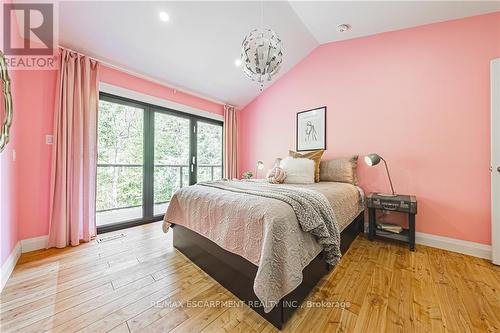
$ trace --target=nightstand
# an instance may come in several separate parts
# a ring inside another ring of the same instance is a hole
[[[415,216],[417,213],[417,201],[415,196],[409,195],[404,195],[388,196],[375,193],[369,193],[367,197],[367,202],[369,222],[369,231],[368,236],[369,240],[373,240],[376,237],[390,239],[407,243],[411,251],[415,251]],[[377,229],[376,222],[376,210],[391,211],[405,213],[408,215],[408,229],[403,229],[402,233],[393,233],[388,231]]]

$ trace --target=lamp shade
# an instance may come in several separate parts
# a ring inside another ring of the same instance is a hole
[[[371,154],[366,155],[364,159],[366,164],[369,166],[374,166],[378,164],[382,160],[381,156],[375,153],[371,153]]]
[[[369,166],[374,166],[380,163],[380,161],[384,161],[384,163],[388,177],[390,183],[392,194],[383,194],[379,193],[379,195],[394,196],[396,196],[392,183],[392,182],[387,163],[384,158],[383,158],[379,155],[375,153],[371,153],[371,154],[366,155],[364,159],[366,164]]]

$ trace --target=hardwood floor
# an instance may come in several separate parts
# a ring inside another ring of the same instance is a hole
[[[275,328],[246,306],[229,307],[237,303],[237,299],[172,247],[171,235],[162,234],[160,222],[126,230],[127,237],[103,243],[93,242],[72,248],[43,250],[22,255],[14,272],[1,295],[0,332],[39,332],[43,331],[64,332],[226,332],[230,331],[253,332],[277,332]],[[481,259],[417,245],[417,252],[411,253],[403,246],[382,242],[369,242],[365,237],[358,237],[339,265],[319,283],[315,290],[284,328],[285,332],[485,332],[500,332],[500,268]],[[219,301],[226,306],[202,306]]]

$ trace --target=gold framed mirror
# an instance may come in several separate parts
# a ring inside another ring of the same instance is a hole
[[[8,73],[7,66],[4,55],[2,51],[0,51],[0,91],[2,92],[0,95],[1,100],[0,101],[0,152],[2,152],[6,145],[9,141],[10,133],[10,128],[12,123],[13,115],[12,99],[11,90],[11,82]]]

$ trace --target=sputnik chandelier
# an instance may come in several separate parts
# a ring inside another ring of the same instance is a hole
[[[254,29],[246,36],[242,44],[241,51],[241,64],[244,74],[250,79],[260,83],[260,90],[263,91],[263,85],[265,80],[270,81],[274,75],[278,73],[283,60],[283,47],[282,42],[277,33],[271,29],[262,27],[263,17],[263,10],[261,6],[261,29]]]

